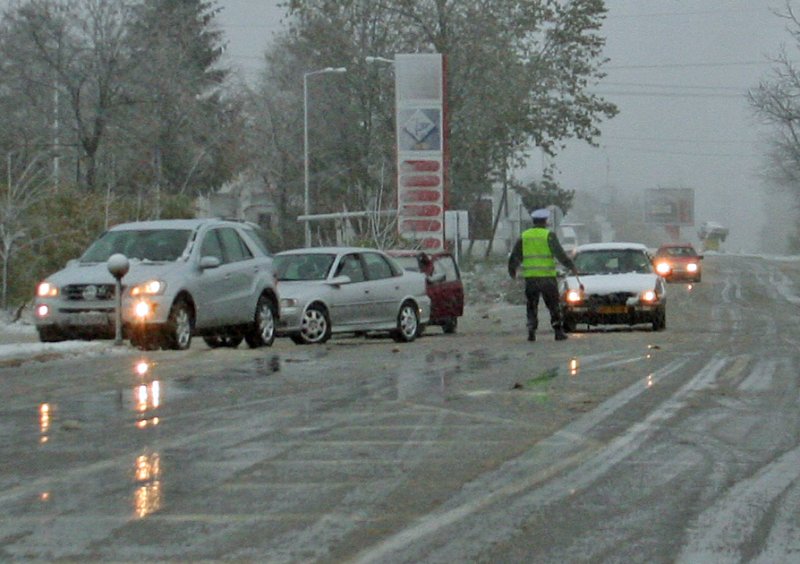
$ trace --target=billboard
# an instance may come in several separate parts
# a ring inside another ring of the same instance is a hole
[[[657,188],[646,190],[644,207],[645,213],[645,223],[679,226],[694,226],[694,190],[689,188]]]
[[[444,75],[442,54],[397,54],[395,58],[396,124],[398,191],[398,229],[401,236],[418,242],[421,247],[434,250],[444,248],[445,174],[444,106],[443,101]]]

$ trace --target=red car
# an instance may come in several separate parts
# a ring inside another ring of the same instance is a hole
[[[405,269],[424,273],[427,277],[427,293],[431,299],[431,308],[430,325],[440,325],[444,332],[450,334],[456,332],[458,317],[463,316],[464,300],[464,289],[458,266],[452,254],[447,252],[437,252],[431,253],[415,250],[391,250],[386,252],[391,256]]]
[[[672,243],[660,246],[655,255],[654,264],[658,273],[669,282],[677,281],[700,282],[702,278],[702,268],[701,263],[703,256],[698,253],[690,243]]]

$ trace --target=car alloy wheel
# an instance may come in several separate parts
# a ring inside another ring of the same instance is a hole
[[[180,299],[172,306],[166,328],[166,336],[164,344],[164,348],[176,350],[185,350],[189,349],[191,344],[193,324],[191,308],[184,299]]]
[[[270,346],[274,343],[275,337],[275,316],[276,307],[272,299],[262,294],[258,300],[252,329],[245,336],[245,340],[250,348],[257,348],[263,346]]]
[[[416,306],[410,302],[406,302],[402,305],[398,315],[397,328],[394,333],[394,339],[398,342],[411,342],[416,338],[419,320]]]
[[[326,311],[322,308],[318,306],[310,306],[304,313],[301,322],[300,338],[307,344],[318,344],[323,343],[328,340],[331,334],[331,328],[329,319]]]

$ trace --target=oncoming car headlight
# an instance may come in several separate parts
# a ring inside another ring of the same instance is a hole
[[[39,297],[56,297],[59,295],[59,291],[58,287],[49,282],[45,281],[40,283],[37,287],[36,294]]]
[[[698,265],[695,263],[690,263],[688,264],[687,265],[687,271],[691,273],[693,273],[697,272],[698,269]]]
[[[661,262],[656,265],[656,270],[658,274],[663,276],[669,274],[671,270],[669,263],[665,262]]]
[[[572,304],[577,303],[583,301],[583,294],[580,290],[574,289],[568,289],[565,295],[565,299],[568,303]]]
[[[159,280],[150,280],[137,285],[131,288],[130,293],[132,297],[136,297],[150,295],[158,295],[163,294],[166,289],[166,283]]]
[[[652,303],[657,301],[658,297],[657,293],[653,290],[647,290],[641,293],[641,301],[647,303]]]

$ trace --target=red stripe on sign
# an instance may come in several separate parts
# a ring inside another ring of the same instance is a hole
[[[433,232],[442,230],[442,225],[440,221],[436,220],[420,219],[408,219],[402,221],[402,227],[403,231],[412,231],[410,232],[421,231]]]
[[[426,238],[421,240],[421,247],[428,249],[438,249],[442,247],[442,244],[440,240],[432,238]]]
[[[403,202],[435,202],[441,200],[441,192],[436,190],[408,190],[403,192],[401,198]]]
[[[436,172],[440,170],[440,164],[438,161],[422,160],[407,160],[401,162],[400,170],[403,172]]]
[[[414,187],[435,187],[441,185],[441,177],[438,175],[403,175],[400,179],[401,186]]]
[[[403,205],[402,210],[402,215],[407,216],[437,216],[441,214],[442,208],[437,205]]]

